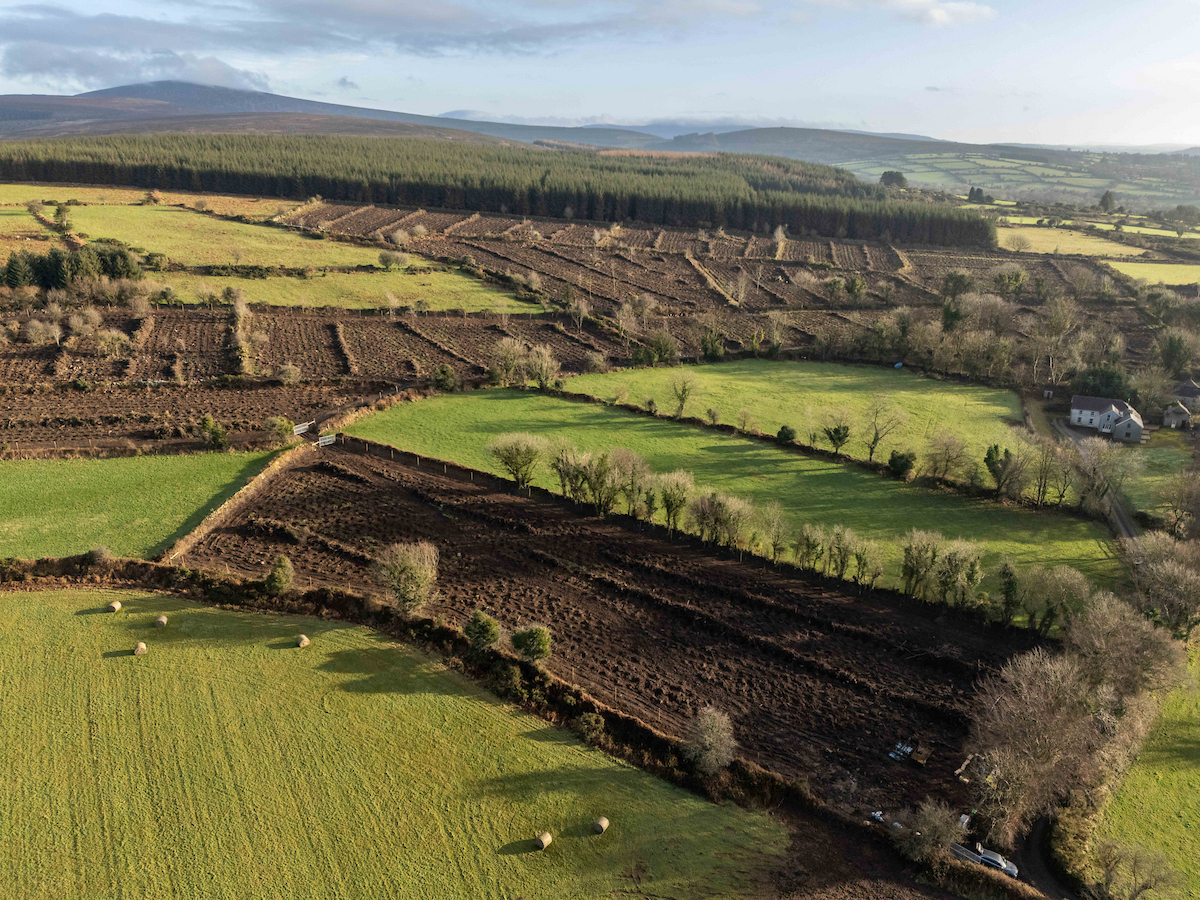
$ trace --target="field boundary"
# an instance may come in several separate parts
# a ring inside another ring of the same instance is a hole
[[[277,456],[256,476],[203,519],[197,527],[180,538],[158,556],[159,561],[171,562],[194,547],[196,543],[219,526],[245,502],[257,495],[275,478],[298,463],[313,452],[313,446],[306,442],[284,451]]]

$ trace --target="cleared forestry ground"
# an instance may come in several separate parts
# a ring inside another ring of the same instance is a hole
[[[159,206],[83,206],[71,208],[70,214],[73,230],[94,241],[99,238],[114,238],[145,251],[164,253],[171,261],[187,265],[250,265],[304,267],[377,265],[380,250],[305,236],[290,230],[223,220],[178,207]]]
[[[1120,843],[1163,852],[1180,876],[1179,895],[1190,900],[1200,899],[1200,868],[1195,864],[1200,852],[1200,733],[1200,685],[1197,681],[1197,647],[1190,648],[1187,683],[1173,692],[1164,700],[1157,722],[1122,784],[1107,806],[1099,830],[1099,836],[1114,839]]]
[[[0,852],[0,878],[11,896],[24,898],[127,897],[288,898],[606,898],[627,892],[677,898],[758,897],[789,847],[786,829],[765,814],[711,804],[581,745],[573,736],[497,701],[456,672],[373,631],[327,620],[221,611],[162,594],[75,591],[0,593],[0,651],[6,667],[0,693],[7,724],[0,762],[9,789],[0,804],[6,850]],[[532,852],[532,838],[547,829],[556,839],[544,853]],[[589,825],[601,814],[614,823],[605,836],[592,835]],[[124,604],[117,615],[102,612],[112,598]],[[150,646],[146,657],[131,655],[138,640]],[[170,617],[166,629],[151,627],[159,613]],[[313,642],[302,651],[294,645],[302,632]]]
[[[1148,262],[1132,262],[1123,260],[1107,263],[1114,269],[1137,280],[1143,280],[1152,284],[1161,283],[1169,285],[1188,285],[1200,283],[1200,265]]]
[[[826,414],[844,407],[848,412],[852,438],[843,450],[850,456],[866,459],[864,415],[876,396],[886,397],[904,412],[908,420],[876,449],[876,459],[885,462],[892,450],[912,450],[922,455],[932,438],[946,431],[957,435],[967,443],[972,460],[981,463],[989,445],[1013,446],[1023,432],[1023,414],[1020,398],[1011,391],[932,380],[909,370],[815,362],[781,362],[762,360],[743,360],[684,368],[644,368],[571,378],[566,384],[567,390],[589,394],[610,402],[623,395],[624,401],[642,406],[652,397],[660,411],[670,413],[676,404],[672,387],[676,379],[690,374],[696,386],[684,414],[707,419],[706,410],[716,408],[722,423],[737,424],[739,412],[746,408],[759,431],[773,435],[785,424],[795,429],[799,440],[807,442],[809,430],[818,432]],[[823,435],[819,445],[828,446]]]
[[[198,525],[206,515],[258,474],[269,460],[271,452],[248,453],[206,453],[188,456],[147,456],[111,459],[15,460],[0,462],[0,557],[36,558],[77,554],[104,545],[117,556],[149,558]]]
[[[911,529],[927,529],[987,544],[986,565],[993,570],[1006,555],[1019,566],[1070,565],[1102,583],[1121,576],[1106,529],[1099,523],[1070,515],[1001,506],[991,501],[908,486],[842,463],[808,458],[762,442],[589,403],[572,402],[532,392],[491,390],[445,395],[414,403],[402,403],[358,421],[346,433],[425,455],[500,474],[500,470],[486,448],[492,437],[517,430],[569,442],[587,451],[625,447],[643,455],[656,473],[682,469],[692,472],[699,489],[715,489],[746,497],[760,507],[778,501],[797,528],[802,522],[849,526],[864,537],[887,542],[887,585],[899,582],[900,551],[893,543]],[[542,468],[535,483],[557,491],[558,482],[547,467]]]
[[[198,302],[209,293],[220,293],[227,287],[241,290],[249,303],[284,306],[335,307],[355,309],[388,309],[388,293],[393,295],[401,306],[414,307],[423,301],[431,311],[464,310],[468,312],[498,311],[523,312],[541,311],[536,304],[518,300],[498,287],[455,271],[436,268],[428,272],[402,270],[343,273],[339,272],[317,273],[312,278],[270,277],[265,279],[209,276],[180,273],[151,273],[148,277],[171,287],[184,302]]]

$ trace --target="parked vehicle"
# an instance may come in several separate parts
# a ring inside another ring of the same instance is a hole
[[[951,851],[960,858],[1001,871],[1013,878],[1018,878],[1018,868],[1010,861],[997,852],[983,848],[981,844],[975,843],[975,851],[958,844],[951,844]]]

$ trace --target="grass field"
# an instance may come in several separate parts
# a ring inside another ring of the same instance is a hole
[[[71,209],[74,231],[85,233],[93,240],[103,237],[114,238],[147,251],[164,253],[173,261],[187,265],[208,265],[213,264],[274,265],[302,267],[377,265],[379,250],[305,237],[291,230],[225,221],[171,206],[85,206]]]
[[[502,704],[453,671],[375,633],[326,620],[246,614],[205,608],[183,600],[150,594],[64,591],[0,594],[0,699],[6,722],[0,762],[6,788],[0,801],[0,880],[7,896],[32,899],[176,897],[240,900],[250,897],[324,898],[469,898],[752,897],[761,895],[761,879],[788,849],[787,831],[763,814],[712,805],[581,745],[573,736]],[[544,829],[556,837],[545,853],[531,852],[531,838]],[[613,822],[605,836],[590,835],[589,824],[602,813]],[[98,612],[115,597],[124,607],[117,615]],[[149,627],[160,612],[170,616],[165,630]],[[139,639],[151,648],[143,658],[130,654]],[[300,632],[314,642],[303,651],[294,648]]]
[[[1150,511],[1157,505],[1156,493],[1168,479],[1189,467],[1194,459],[1191,442],[1185,433],[1171,429],[1163,428],[1151,433],[1149,441],[1145,444],[1131,449],[1143,456],[1143,468],[1137,477],[1126,484],[1125,493],[1135,509]]]
[[[145,189],[132,188],[75,186],[51,184],[0,184],[0,205],[22,205],[31,200],[67,202],[73,198],[81,203],[103,205],[132,205],[141,203],[146,193]],[[279,199],[160,191],[164,205],[184,204],[192,207],[200,198],[215,212],[222,215],[245,215],[257,219],[264,219],[276,216],[281,210],[290,210],[299,205],[299,201]]]
[[[1108,240],[1098,236],[1067,229],[1016,226],[999,229],[999,242],[1002,247],[1010,247],[1012,238],[1024,238],[1030,242],[1029,252],[1074,254],[1103,257],[1122,257],[1139,256],[1144,253],[1143,249]]]
[[[716,407],[724,423],[735,423],[740,409],[747,408],[762,432],[775,434],[783,424],[791,425],[805,442],[810,422],[817,426],[826,410],[844,407],[851,411],[852,435],[845,452],[865,459],[868,453],[862,442],[862,416],[875,395],[884,394],[908,414],[908,423],[878,448],[875,455],[885,462],[892,449],[926,450],[930,437],[949,429],[967,441],[974,458],[982,459],[990,443],[1013,445],[1017,437],[1011,426],[1024,423],[1020,399],[1010,391],[936,381],[906,370],[828,363],[745,360],[690,368],[697,388],[687,407],[687,414],[704,418],[706,409]],[[567,381],[567,389],[611,400],[624,393],[628,402],[644,405],[647,398],[654,397],[659,411],[670,412],[675,406],[671,383],[685,370],[653,368],[575,377]]]
[[[102,544],[118,556],[151,557],[200,523],[203,517],[244,485],[265,466],[271,453],[210,453],[185,456],[154,456],[93,460],[37,460],[0,462],[0,557],[36,558],[77,554]]]
[[[385,272],[319,273],[308,279],[285,277],[254,279],[198,276],[182,273],[152,273],[151,278],[172,287],[185,302],[192,302],[208,292],[220,292],[229,286],[243,290],[248,302],[286,306],[335,306],[347,308],[386,308],[386,296],[389,291],[404,305],[413,306],[422,300],[433,310],[464,310],[471,312],[506,308],[511,312],[540,310],[539,306],[518,300],[498,287],[454,271],[436,271],[420,274],[410,274],[397,270]]]
[[[23,208],[0,207],[0,264],[5,263],[11,253],[20,250],[27,250],[41,253],[49,249],[53,244],[53,240],[46,239],[50,236],[34,218]]]
[[[803,522],[847,525],[868,538],[890,542],[913,528],[937,530],[948,536],[968,538],[988,544],[988,565],[994,567],[1005,554],[1022,566],[1067,564],[1099,580],[1119,577],[1119,565],[1113,560],[1107,531],[1098,524],[1069,516],[1000,507],[992,502],[919,489],[837,463],[810,459],[755,441],[591,404],[569,402],[531,392],[491,390],[443,396],[425,401],[401,404],[370,416],[348,429],[349,433],[421,454],[495,472],[499,470],[485,448],[493,436],[510,431],[525,431],[568,441],[584,449],[626,447],[643,455],[655,471],[690,470],[700,487],[716,488],[750,498],[758,505],[779,501],[796,525]],[[899,551],[889,546],[889,583],[898,579]],[[547,469],[536,482],[557,490],[557,481]]]
[[[1113,261],[1109,263],[1113,268],[1135,279],[1143,279],[1151,284],[1164,283],[1170,285],[1187,285],[1200,283],[1200,265],[1145,262]]]
[[[1179,895],[1190,900],[1200,900],[1200,867],[1195,864],[1200,855],[1200,691],[1197,684],[1197,654],[1194,646],[1190,652],[1189,683],[1166,698],[1154,729],[1118,792],[1106,808],[1099,834],[1127,844],[1164,852],[1182,878]]]

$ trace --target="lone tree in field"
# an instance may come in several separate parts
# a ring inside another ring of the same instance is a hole
[[[672,382],[672,390],[676,403],[674,416],[677,420],[683,417],[688,402],[696,390],[696,381],[694,375],[690,372],[683,372],[674,378]]]
[[[842,447],[849,441],[851,432],[847,410],[841,409],[830,413],[822,427],[822,431],[834,451],[835,458],[839,457]]]
[[[537,384],[539,390],[546,392],[553,386],[560,370],[560,365],[549,346],[542,343],[531,348],[525,358],[525,369]]]
[[[389,594],[397,606],[411,614],[418,610],[432,598],[438,574],[439,556],[437,548],[431,542],[422,541],[413,543],[395,543],[386,548],[380,557],[377,565],[376,576],[379,583]]]
[[[289,558],[285,555],[281,555],[276,562],[264,580],[264,589],[272,596],[279,596],[286,592],[291,587],[294,577],[294,568]]]
[[[713,775],[727,767],[734,758],[736,747],[731,720],[726,713],[712,706],[705,706],[697,714],[690,725],[688,742],[684,746],[684,756],[692,762],[698,772],[704,775]]]
[[[532,481],[538,465],[549,450],[549,444],[545,439],[528,433],[509,433],[497,437],[488,446],[488,451],[508,473],[519,489],[527,487]]]
[[[513,647],[521,657],[532,663],[537,663],[550,657],[552,645],[551,633],[547,627],[539,625],[534,625],[513,634],[512,639]]]
[[[874,454],[882,442],[897,430],[905,425],[907,420],[906,414],[887,397],[883,395],[876,395],[870,402],[864,417],[864,433],[863,440],[868,450],[868,460],[873,461]]]
[[[1007,247],[1017,253],[1026,252],[1031,248],[1032,244],[1028,238],[1021,234],[1015,234],[1008,237],[1006,241]]]
[[[902,189],[909,187],[906,177],[902,172],[893,170],[883,172],[880,178],[880,184],[884,186],[903,188]]]

